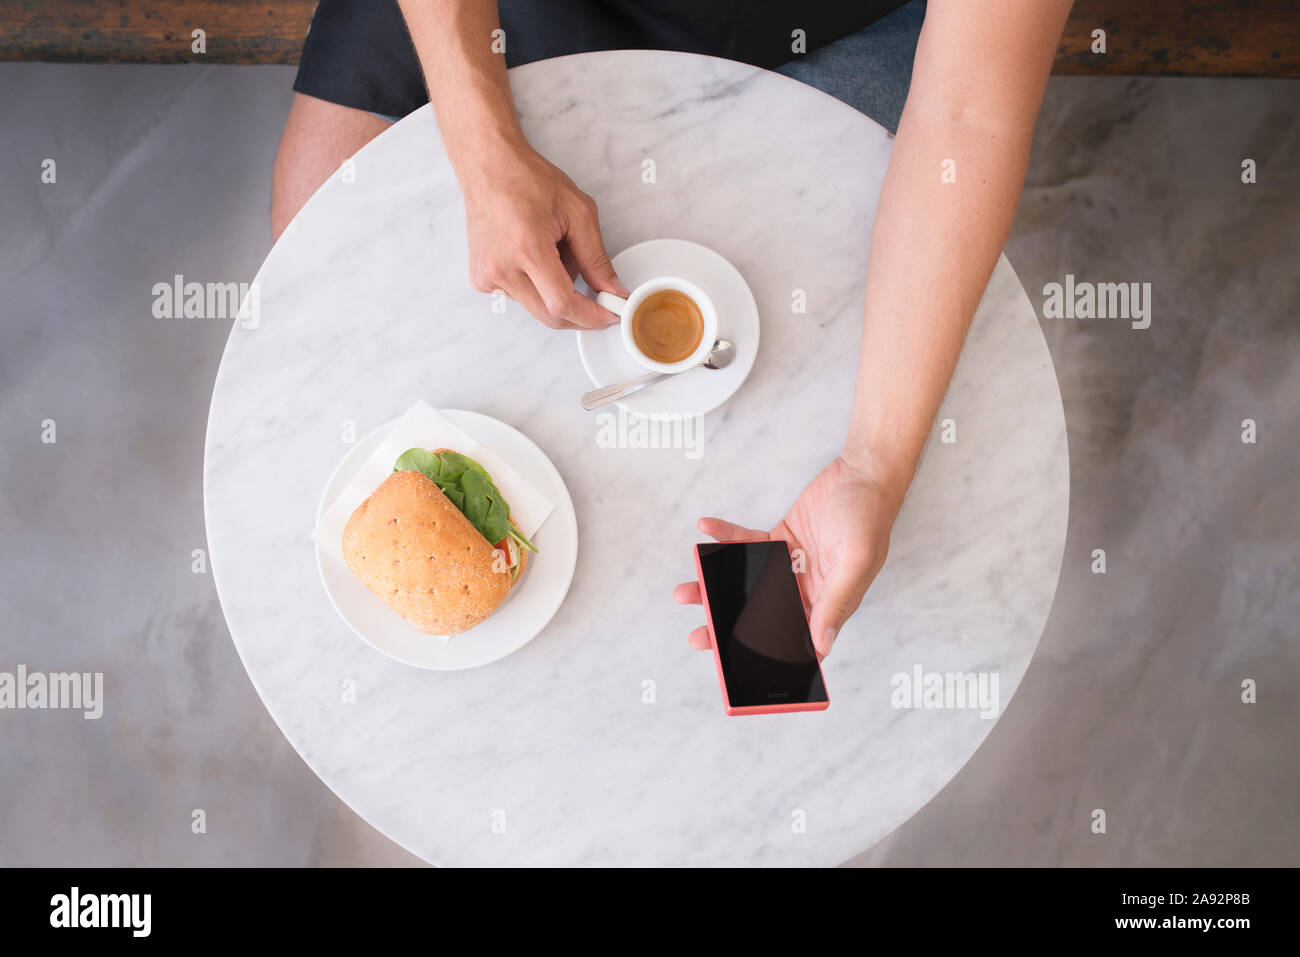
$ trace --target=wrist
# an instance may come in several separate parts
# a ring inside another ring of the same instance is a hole
[[[456,176],[464,189],[494,184],[503,170],[518,164],[534,152],[517,124],[487,120],[469,126],[452,134],[444,136],[444,146]]]
[[[899,510],[909,485],[911,476],[892,466],[868,446],[850,441],[846,443],[839,456],[840,461],[856,479],[871,487],[886,507],[892,520]]]
[[[453,100],[441,95],[434,99],[435,114],[443,146],[453,166],[466,165],[502,151],[515,151],[527,147],[527,142],[508,90],[499,88],[493,83],[472,76],[457,85],[457,94]]]

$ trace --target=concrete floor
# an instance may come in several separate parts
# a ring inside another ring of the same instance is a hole
[[[1121,322],[1042,320],[1062,387],[1071,444],[1072,504],[1063,578],[1041,646],[1020,689],[984,746],[954,781],[911,820],[855,864],[1236,865],[1300,863],[1300,765],[1294,709],[1300,684],[1300,514],[1296,477],[1300,454],[1300,82],[1053,78],[1041,116],[1030,173],[1008,254],[1035,303],[1047,281],[1152,282],[1152,328],[1138,331]],[[363,822],[321,785],[278,732],[238,663],[209,576],[191,572],[191,549],[204,547],[200,461],[209,395],[229,325],[220,321],[162,322],[151,318],[152,285],[180,273],[204,280],[250,281],[270,243],[266,218],[271,160],[290,97],[290,68],[0,65],[0,580],[0,669],[104,671],[108,709],[97,723],[68,712],[0,712],[0,864],[418,864]],[[1257,161],[1258,184],[1241,184],[1242,159]],[[1241,681],[1258,681],[1258,704],[1241,703]],[[1090,572],[1092,549],[1107,550],[1107,574]],[[1107,834],[1091,833],[1092,809],[1107,810]],[[57,421],[57,443],[41,443],[42,420]],[[1257,422],[1258,442],[1241,443],[1244,418]],[[207,833],[191,833],[193,809],[206,811]],[[55,159],[57,183],[40,182],[44,159]]]

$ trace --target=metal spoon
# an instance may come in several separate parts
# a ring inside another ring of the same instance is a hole
[[[585,393],[582,398],[583,409],[591,411],[645,388],[663,379],[701,367],[713,370],[724,368],[734,360],[736,353],[735,347],[729,340],[718,339],[701,363],[677,373],[656,373],[652,372],[624,382],[604,387]]]

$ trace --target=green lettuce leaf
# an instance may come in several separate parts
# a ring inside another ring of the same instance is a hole
[[[412,448],[403,453],[396,461],[394,471],[416,470],[422,473],[437,485],[446,496],[484,537],[494,547],[504,539],[510,538],[532,551],[538,550],[510,521],[510,507],[483,467],[468,456],[452,451],[437,453],[421,448]]]

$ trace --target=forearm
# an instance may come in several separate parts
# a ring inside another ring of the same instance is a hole
[[[482,293],[505,293],[550,329],[601,329],[618,318],[574,288],[575,271],[594,289],[626,296],[627,290],[619,281],[601,238],[595,203],[569,177],[529,146],[515,111],[504,56],[505,45],[495,0],[398,0],[425,77],[443,144],[465,201],[467,253],[470,283]]]
[[[495,52],[493,32],[500,27],[496,0],[398,0],[423,70],[445,150],[460,178],[475,158],[488,154],[499,147],[519,145],[524,139],[513,104],[503,52]]]
[[[871,243],[859,367],[845,458],[867,470],[897,508],[910,482],[922,449],[954,369],[970,323],[1013,220],[1027,161],[1030,133],[983,128],[949,118],[921,119],[906,118],[898,136],[878,205]],[[943,161],[953,160],[956,183],[942,183]]]
[[[877,208],[868,267],[860,362],[845,459],[863,470],[895,509],[900,506],[954,370],[967,331],[1012,224],[1026,172],[1034,124],[1070,0],[1004,0],[994,18],[983,5],[960,0],[931,0],[917,53],[912,84]]]

